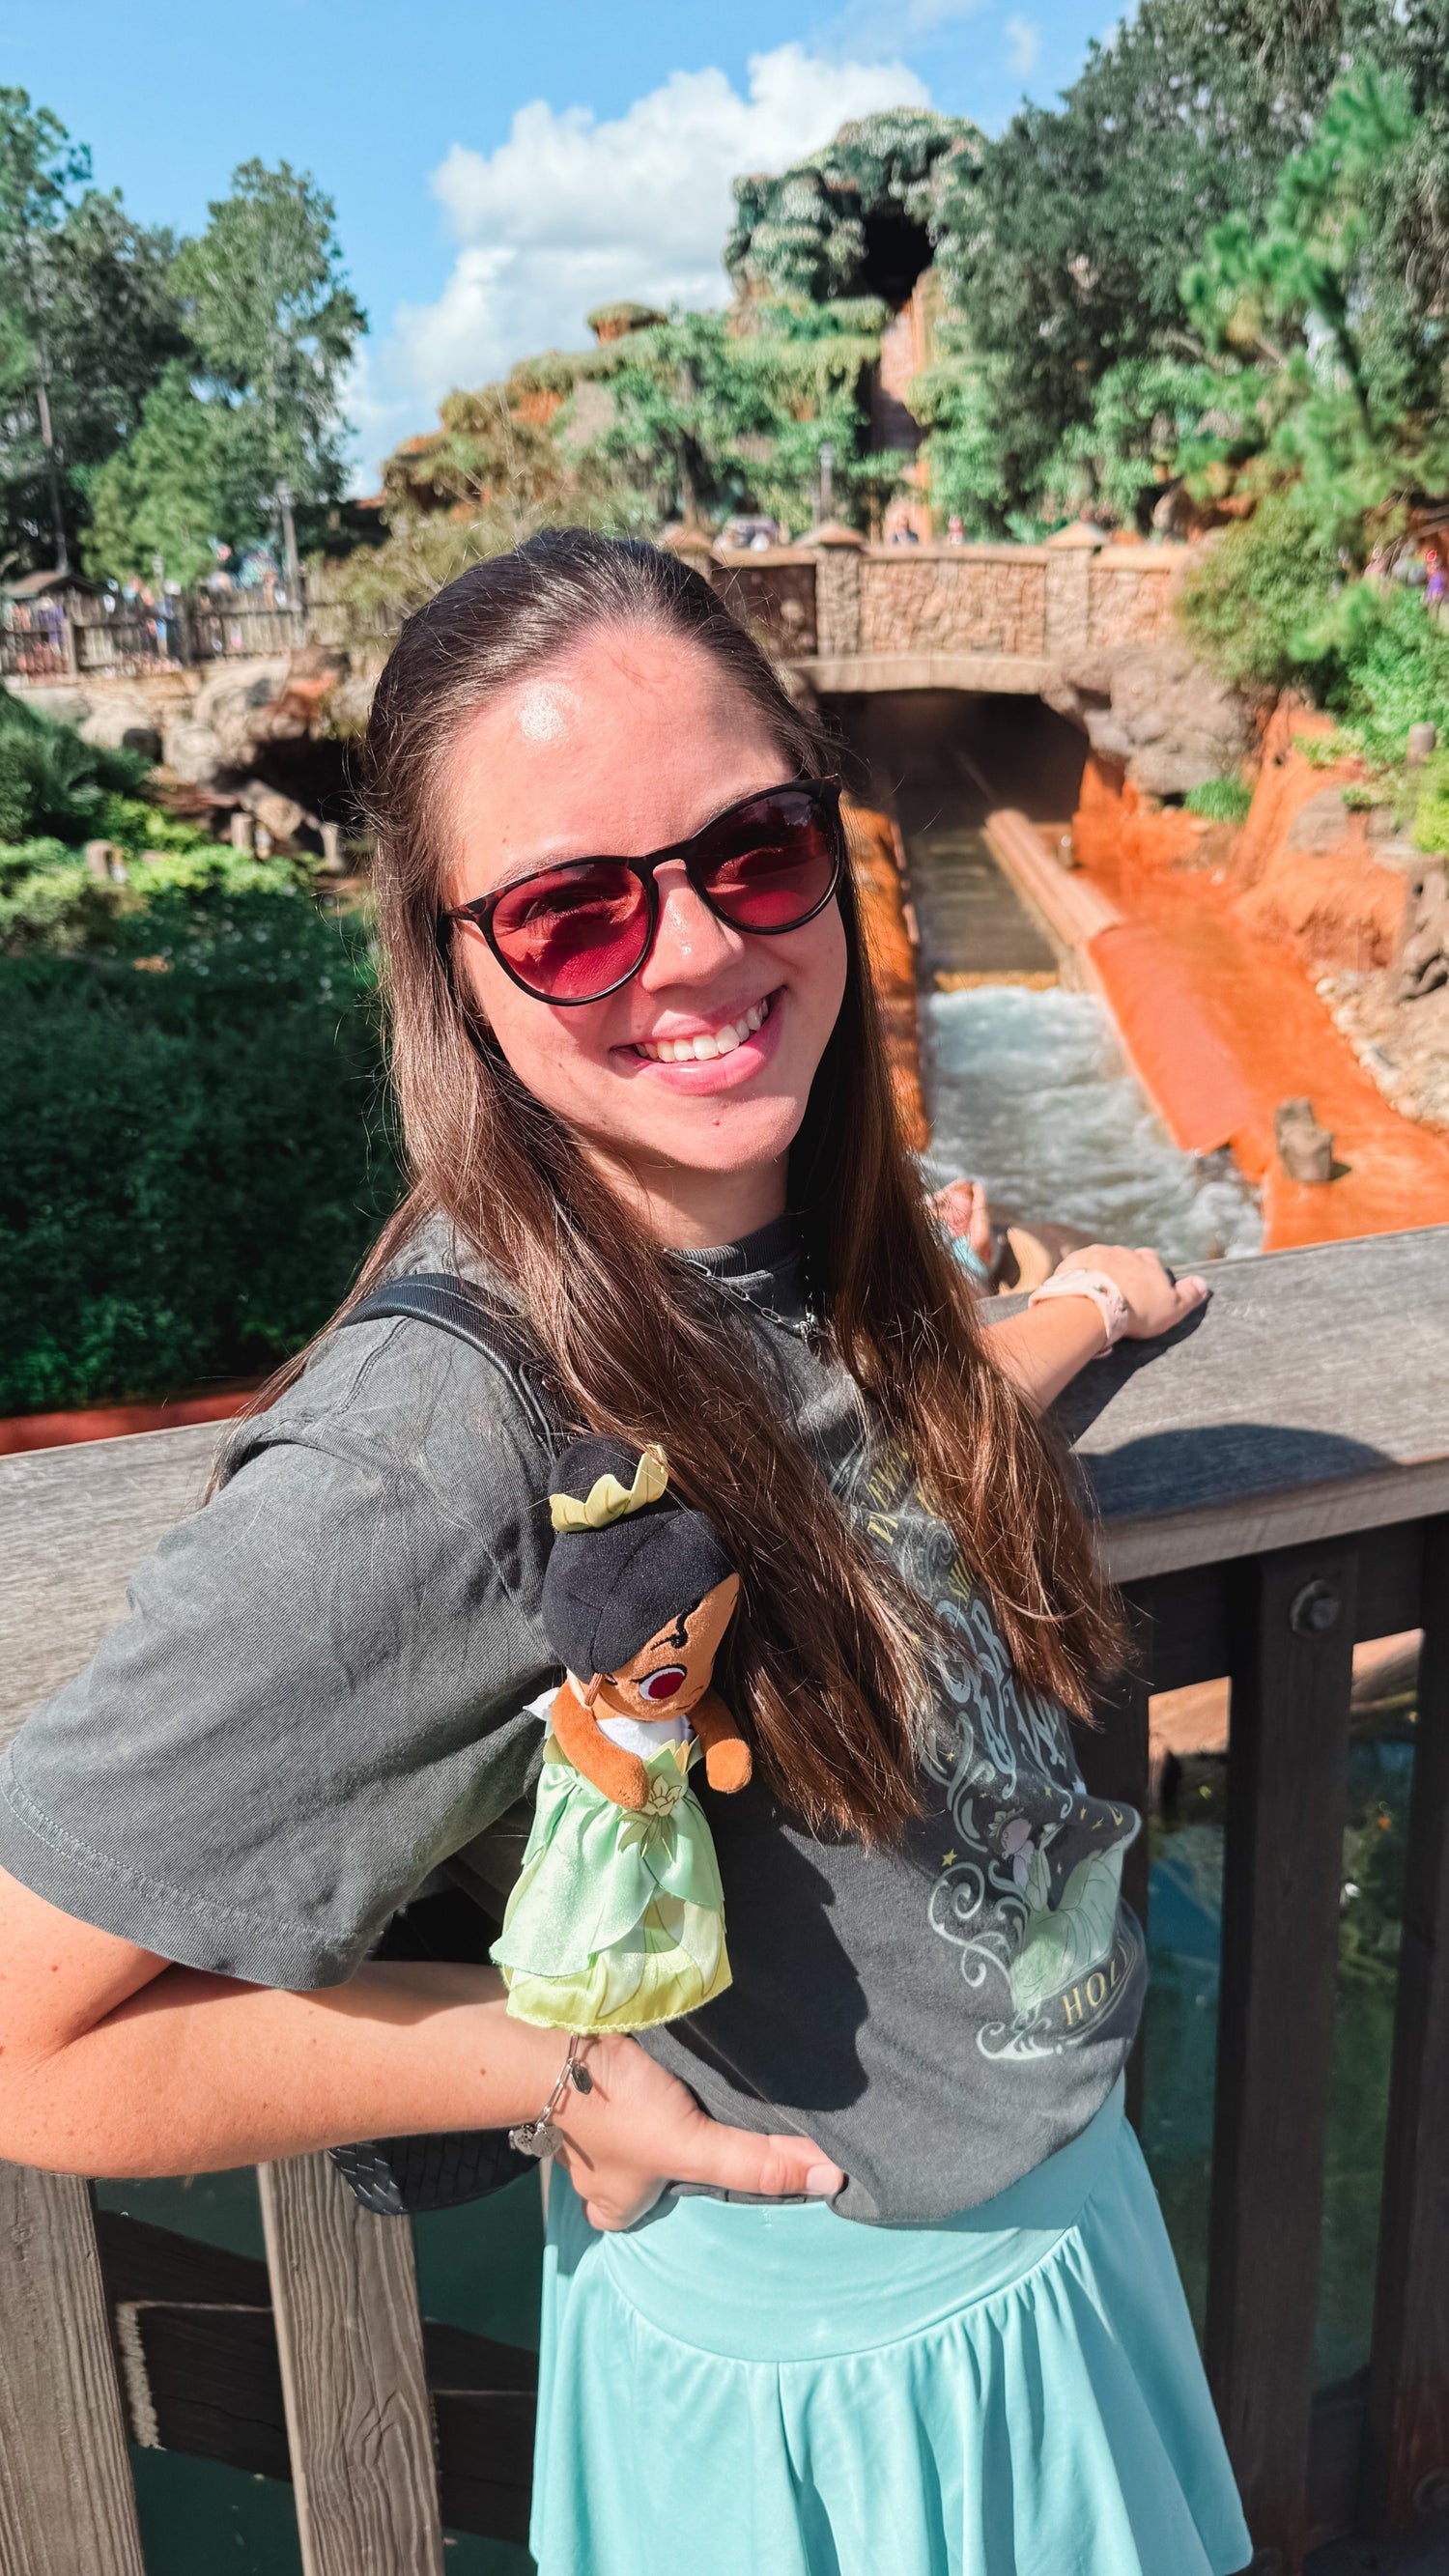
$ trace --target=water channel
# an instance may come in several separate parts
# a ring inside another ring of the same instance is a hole
[[[1053,1220],[1099,1242],[1153,1243],[1175,1267],[1254,1252],[1261,1244],[1262,1222],[1254,1196],[1226,1154],[1201,1158],[1179,1150],[1124,1061],[1107,1011],[1094,994],[1061,985],[1056,956],[997,867],[981,829],[986,799],[969,781],[947,777],[914,781],[896,799],[918,929],[922,1075],[932,1133],[929,1168],[937,1181],[968,1174],[985,1182],[991,1199],[1024,1221]]]

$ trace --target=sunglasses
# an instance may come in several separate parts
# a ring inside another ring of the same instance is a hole
[[[475,926],[509,979],[533,997],[563,1008],[598,1001],[626,984],[643,966],[657,935],[660,908],[656,871],[667,862],[682,862],[691,886],[713,914],[731,928],[757,935],[776,935],[798,929],[822,911],[836,893],[846,853],[837,782],[803,781],[756,793],[728,809],[690,838],[645,856],[582,858],[542,867],[442,916]]]

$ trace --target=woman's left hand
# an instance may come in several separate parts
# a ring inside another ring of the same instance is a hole
[[[1074,1271],[1104,1272],[1121,1291],[1130,1317],[1124,1328],[1124,1337],[1146,1340],[1168,1332],[1207,1299],[1208,1283],[1196,1273],[1175,1278],[1155,1251],[1144,1247],[1091,1245],[1064,1256],[1053,1275],[1060,1278]]]

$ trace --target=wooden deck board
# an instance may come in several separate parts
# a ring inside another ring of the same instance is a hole
[[[6,2576],[144,2576],[135,2500],[87,2184],[82,2180],[0,2162],[0,2279],[3,2283],[3,2323],[0,2327],[0,2568]]]

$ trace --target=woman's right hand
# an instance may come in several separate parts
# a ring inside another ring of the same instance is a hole
[[[566,2141],[559,2155],[594,2227],[609,2233],[627,2228],[651,2208],[671,2182],[706,2183],[726,2190],[765,2195],[827,2197],[843,2188],[845,2176],[808,2138],[747,2132],[710,2119],[686,2087],[629,2037],[610,2035],[593,2040],[584,2058],[593,2086],[588,2094],[572,2093],[554,2118]]]

